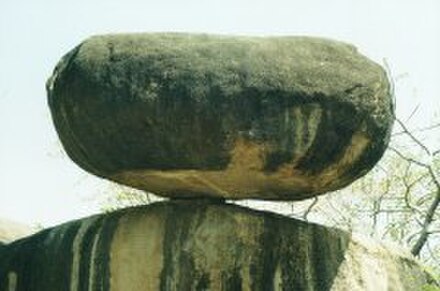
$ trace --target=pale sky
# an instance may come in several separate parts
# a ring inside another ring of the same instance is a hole
[[[83,171],[72,162],[62,150],[52,123],[46,100],[45,83],[61,56],[90,35],[119,32],[158,32],[169,31],[248,35],[301,35],[322,36],[352,43],[363,53],[381,64],[385,57],[397,81],[396,88],[398,115],[406,118],[416,106],[421,105],[411,123],[413,127],[429,125],[434,115],[440,115],[440,0],[389,0],[385,1],[323,0],[302,1],[290,0],[245,1],[235,0],[208,1],[196,0],[177,1],[167,0],[108,0],[104,1],[90,0],[63,1],[59,0],[0,0],[0,217],[30,224],[41,224],[48,226],[96,213],[98,209],[96,197],[109,190],[110,184]]]

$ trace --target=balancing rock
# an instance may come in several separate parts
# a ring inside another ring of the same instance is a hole
[[[64,56],[57,66],[47,84],[49,103],[56,129],[68,155],[82,168],[98,176],[163,196],[185,198],[204,197],[234,199],[300,200],[342,188],[361,176],[374,166],[386,149],[393,120],[393,107],[387,75],[381,67],[360,54],[353,46],[331,40],[306,37],[235,37],[185,34],[123,34],[91,37]]]

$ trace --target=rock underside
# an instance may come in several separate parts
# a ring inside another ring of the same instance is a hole
[[[92,37],[75,48],[61,60],[47,84],[50,108],[60,138],[69,156],[84,169],[96,175],[124,184],[168,197],[212,197],[232,199],[252,198],[274,200],[300,200],[344,187],[371,169],[382,155],[387,145],[393,117],[388,79],[382,68],[358,53],[354,47],[343,43],[323,39],[304,37],[234,37],[180,34],[130,34]]]
[[[171,201],[92,217],[68,223],[33,235],[0,248],[0,290],[167,290],[321,290],[422,290],[423,286],[434,283],[417,262],[408,255],[385,247],[379,244],[354,238],[348,233],[265,212],[256,211],[238,206],[201,201]]]

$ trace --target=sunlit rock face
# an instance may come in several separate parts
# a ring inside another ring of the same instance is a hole
[[[381,67],[360,54],[353,46],[331,40],[305,37],[234,37],[184,34],[123,34],[117,35],[95,36],[81,43],[61,60],[47,84],[50,108],[60,138],[69,156],[84,169],[96,175],[124,184],[168,197],[207,197],[235,199],[299,200],[341,188],[363,175],[374,166],[386,148],[393,118],[389,84],[385,73]]]
[[[388,249],[377,243],[354,238],[349,233],[304,222],[266,212],[257,211],[233,205],[194,200],[159,203],[74,221],[42,232],[0,248],[0,290],[152,290],[176,291],[185,290],[320,290],[366,290],[377,291],[400,290],[421,290],[429,284],[435,284],[415,260],[406,254]]]

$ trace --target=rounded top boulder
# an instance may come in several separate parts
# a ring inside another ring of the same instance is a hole
[[[363,175],[375,165],[386,149],[393,120],[393,107],[387,75],[380,66],[358,53],[355,47],[331,40],[307,37],[240,37],[182,34],[123,34],[90,37],[62,58],[47,83],[49,103],[56,129],[67,154],[82,168],[98,176],[166,197],[183,198],[205,197],[235,199],[299,200],[342,188]]]

